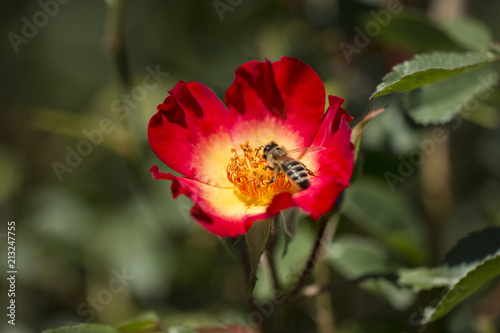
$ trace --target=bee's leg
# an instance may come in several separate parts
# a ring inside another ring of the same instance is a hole
[[[278,174],[280,170],[280,169],[276,167],[277,168],[273,168],[269,167],[270,169],[275,171],[275,174],[273,178],[268,184],[268,186],[274,182],[276,181]]]
[[[264,170],[270,169],[271,170],[275,170],[275,168],[273,168],[268,165],[267,164],[264,168]]]
[[[307,173],[312,176],[316,176],[313,171],[309,170],[311,169],[306,168]]]

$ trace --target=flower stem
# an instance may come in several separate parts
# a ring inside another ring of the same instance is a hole
[[[329,218],[321,217],[319,223],[319,228],[315,243],[311,253],[299,277],[294,285],[293,285],[288,294],[285,298],[285,302],[287,302],[301,289],[303,285],[309,278],[319,258],[320,251],[324,245],[323,239],[328,223],[330,220]]]
[[[359,277],[352,280],[345,281],[332,283],[323,285],[319,285],[315,284],[303,289],[304,290],[291,301],[299,301],[305,298],[314,297],[323,293],[327,292],[331,292],[335,290],[343,290],[350,287],[357,285],[362,282],[366,280],[373,279],[378,279],[383,278],[389,280],[394,280],[395,276],[394,274],[388,274],[384,273],[380,274],[379,273],[375,274],[370,274]]]

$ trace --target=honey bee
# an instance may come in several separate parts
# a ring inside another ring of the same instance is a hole
[[[263,169],[270,169],[275,171],[275,175],[269,184],[273,183],[281,170],[289,180],[295,185],[302,189],[307,189],[310,185],[309,176],[314,176],[314,173],[310,170],[301,162],[292,156],[296,156],[301,157],[307,153],[316,152],[327,149],[319,146],[314,146],[295,149],[288,151],[285,147],[279,146],[276,142],[272,141],[264,146],[260,146],[257,151],[256,156],[263,147],[263,157],[266,161],[268,165]]]

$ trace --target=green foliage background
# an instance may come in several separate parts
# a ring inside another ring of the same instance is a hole
[[[391,94],[369,100],[384,76],[393,66],[422,52],[478,52],[484,55],[500,38],[500,2],[495,0],[467,1],[458,21],[438,24],[429,19],[435,1],[401,1],[405,11],[393,16],[362,48],[356,46],[357,31],[362,31],[387,4],[380,0],[350,0],[238,1],[220,17],[212,1],[128,1],[123,20],[124,52],[120,52],[120,14],[120,1],[72,1],[59,5],[58,12],[15,52],[7,35],[12,32],[22,36],[23,17],[32,22],[33,16],[42,9],[37,1],[3,1],[1,5],[0,108],[0,248],[6,253],[7,221],[16,220],[16,254],[18,274],[16,284],[17,326],[8,325],[2,313],[1,332],[36,332],[73,323],[98,323],[114,325],[137,316],[159,316],[169,325],[206,326],[249,323],[244,280],[238,259],[221,240],[205,231],[189,218],[190,201],[184,197],[172,201],[168,182],[152,180],[149,167],[160,162],[147,145],[147,123],[167,93],[179,80],[203,82],[222,98],[238,66],[250,60],[277,60],[284,55],[297,57],[313,67],[325,83],[327,93],[346,98],[345,108],[358,122],[370,108],[389,107],[367,125],[357,174],[347,195],[325,272],[337,284],[372,273],[382,274],[415,267],[437,267],[457,241],[474,231],[500,224],[500,97],[496,75],[484,89],[488,93],[476,98],[472,79],[452,79],[403,94]],[[328,293],[337,332],[500,332],[500,283],[495,277],[440,321],[422,326],[417,324],[424,307],[442,298],[442,289],[418,293],[398,287],[393,280],[375,279]],[[314,225],[301,216],[297,235],[280,261],[280,272],[286,281],[295,274],[312,246]],[[66,164],[68,149],[76,149],[87,131],[97,129],[104,118],[110,119],[113,127],[82,161],[58,178],[52,163]],[[282,315],[297,333],[318,330],[318,319],[311,309],[320,305],[307,298]],[[142,100],[127,106],[121,96],[143,83],[144,76],[157,67],[170,74]],[[130,275],[123,288],[97,309],[89,305],[122,270]],[[262,300],[270,296],[270,283],[264,272],[259,272],[255,294]],[[444,130],[444,140],[439,144],[431,140],[435,129]],[[358,50],[346,57],[341,47],[344,42]],[[1,307],[5,309],[7,282],[3,277]],[[116,105],[128,108],[123,120],[117,111]],[[496,73],[495,65],[488,63],[484,73]],[[6,255],[0,261],[1,272],[7,271]],[[433,73],[440,79],[450,72]],[[420,163],[412,162],[417,155],[423,156]],[[402,178],[394,183],[389,173]],[[122,84],[129,77],[129,86]]]

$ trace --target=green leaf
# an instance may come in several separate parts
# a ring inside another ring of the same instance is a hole
[[[447,270],[437,268],[417,267],[419,268],[402,269],[398,271],[399,275],[398,284],[405,286],[411,286],[414,291],[428,290],[439,287],[444,287],[449,285],[449,278],[447,275]]]
[[[119,333],[119,330],[110,326],[94,324],[76,324],[78,325],[66,326],[55,329],[51,329],[43,331],[42,333]]]
[[[375,240],[363,236],[353,235],[343,235],[340,237],[335,238],[328,251],[330,264],[336,271],[347,279],[352,280],[364,276],[376,274],[387,274],[394,271],[394,267],[390,259],[390,255],[387,248]],[[402,310],[408,307],[414,300],[414,293],[406,289],[400,288],[388,279],[381,276],[381,277],[367,279],[360,284],[362,288],[374,294],[385,298],[394,308]]]
[[[286,245],[286,241],[285,237],[280,237],[276,245],[275,254],[275,263],[278,275],[283,286],[291,287],[296,281],[310,255],[312,247],[314,243],[316,235],[311,226],[311,220],[300,214],[296,214],[299,216],[299,220],[293,242],[291,242]],[[275,297],[275,293],[271,276],[271,272],[265,269],[258,269],[258,282],[255,287],[253,295],[255,299],[263,301]],[[280,255],[284,251],[285,245],[288,246],[286,254]],[[287,215],[287,220],[291,217]]]
[[[428,269],[426,268],[406,269],[399,271],[399,284],[412,287],[416,290],[436,288],[446,286],[448,291],[437,302],[433,301],[434,305],[429,305],[424,309],[423,324],[436,320],[444,316],[456,306],[473,293],[492,279],[500,275],[500,227],[491,227],[470,235],[458,243],[447,255],[443,263],[437,267]]]
[[[495,64],[490,64],[458,76],[411,91],[406,96],[406,103],[411,117],[418,123],[425,125],[443,123],[449,121],[466,106],[474,100],[487,94],[497,82],[498,78],[498,74]]]
[[[269,236],[271,227],[271,219],[264,220],[254,223],[245,235],[246,240],[248,248],[250,264],[252,272],[249,280],[250,284],[249,296],[251,296],[252,291],[256,281],[257,271],[258,266],[260,261],[260,257],[265,249]]]
[[[150,329],[156,327],[156,323],[148,320],[142,320],[144,321],[139,321],[123,325],[119,327],[120,331],[123,332],[135,332],[140,331],[146,329]]]
[[[444,316],[457,305],[472,294],[490,280],[500,275],[500,252],[497,252],[495,256],[484,261],[471,269],[451,286],[443,297],[436,306],[429,306],[424,309],[424,316],[423,323],[426,323],[434,321]]]
[[[158,328],[160,321],[156,313],[149,312],[151,313],[146,313],[138,317],[131,320],[126,321],[118,325],[117,325],[120,332],[138,332],[148,330],[148,332],[155,328],[159,329]]]
[[[499,60],[493,53],[483,53],[479,52],[471,53],[436,52],[432,53],[422,54],[416,56],[412,59],[404,62],[393,67],[392,71],[384,77],[382,83],[379,84],[370,99],[392,93],[399,92],[403,92],[419,88],[429,84],[445,80]]]
[[[422,250],[426,247],[423,241],[423,232],[421,228],[421,224],[417,218],[414,210],[404,198],[404,197],[396,193],[390,191],[386,184],[378,180],[366,178],[360,180],[353,186],[346,190],[346,197],[343,208],[343,212],[346,216],[360,227],[372,235],[376,237],[395,250],[413,264],[421,264],[424,260],[426,253]]]
[[[329,261],[333,268],[348,280],[355,279],[365,275],[378,274],[384,274],[392,272],[394,267],[389,264],[388,252],[383,245],[374,240],[367,237],[352,235],[343,235],[335,238],[329,249]]]
[[[386,278],[381,277],[375,278],[368,279],[364,281],[360,284],[363,289],[367,290],[376,295],[385,299],[393,308],[397,310],[402,311],[410,307],[414,302],[417,296],[413,292],[405,288],[401,288],[392,281]]]
[[[376,116],[381,113],[385,110],[385,108],[381,108],[376,110],[370,110],[363,119],[356,124],[353,128],[351,136],[351,141],[354,145],[355,149],[354,156],[354,161],[356,162],[362,142],[363,134],[366,126],[369,121]]]

